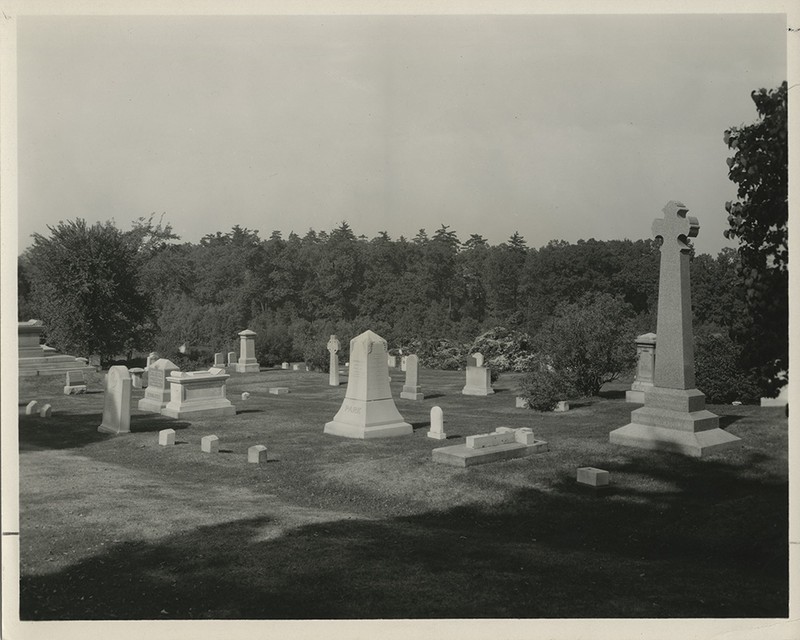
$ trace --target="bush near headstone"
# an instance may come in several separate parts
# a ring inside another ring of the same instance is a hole
[[[526,374],[520,381],[519,385],[520,391],[517,396],[527,399],[529,408],[539,411],[547,412],[555,410],[559,402],[574,394],[574,390],[568,378],[561,373],[544,368]]]
[[[695,368],[696,388],[705,393],[708,403],[721,404],[728,404],[734,401],[740,401],[744,403],[758,403],[760,396],[760,390],[754,376],[740,367],[741,347],[735,343],[725,333],[705,333],[695,337]]]
[[[476,337],[469,347],[469,352],[479,352],[484,355],[485,365],[494,371],[503,372],[511,371],[520,372],[532,370],[537,362],[537,357],[534,344],[530,336],[524,332],[500,326],[496,326]]]

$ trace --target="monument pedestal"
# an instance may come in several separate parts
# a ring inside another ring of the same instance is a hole
[[[404,421],[391,398],[370,401],[351,398],[345,398],[343,405],[332,421],[325,424],[324,433],[334,435],[352,438],[365,439],[400,436],[413,434],[413,427]]]
[[[697,389],[682,390],[655,387],[645,393],[645,406],[631,412],[631,423],[609,433],[609,443],[646,449],[672,451],[698,457],[739,445],[740,439],[719,428],[719,417],[705,409],[705,395]]]

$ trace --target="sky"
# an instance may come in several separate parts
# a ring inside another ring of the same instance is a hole
[[[777,87],[786,77],[786,20],[781,14],[717,15],[329,16],[20,16],[17,31],[19,252],[61,219],[112,220],[124,230],[138,217],[161,213],[185,242],[239,225],[269,236],[273,230],[304,235],[310,228],[329,231],[343,222],[370,238],[385,229],[393,239],[448,225],[462,241],[475,232],[497,245],[518,230],[533,248],[554,240],[650,238],[652,222],[669,200],[681,200],[700,221],[697,251],[715,254],[732,243],[722,237],[728,221],[724,203],[736,197],[736,186],[727,179],[725,129],[757,120],[751,90]]]

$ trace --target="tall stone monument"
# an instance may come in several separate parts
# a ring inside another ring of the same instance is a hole
[[[360,439],[409,435],[413,434],[413,427],[404,421],[397,409],[390,392],[386,341],[372,331],[367,331],[352,339],[350,343],[350,359],[349,374],[345,398],[341,407],[331,422],[326,423],[324,432],[328,434]]]
[[[329,364],[329,385],[338,387],[340,383],[339,372],[338,352],[340,349],[341,345],[336,335],[331,335],[327,345],[327,349],[330,355]]]
[[[637,371],[630,390],[626,391],[626,402],[635,403],[644,403],[644,396],[646,391],[652,389],[653,385],[656,351],[656,342],[657,334],[653,333],[647,333],[638,336],[635,341],[637,352]]]
[[[131,409],[130,405],[132,389],[132,381],[128,369],[124,366],[111,366],[105,380],[105,392],[102,422],[98,428],[99,432],[115,434],[130,432],[130,417]]]
[[[260,372],[259,364],[255,356],[255,337],[257,334],[251,330],[246,329],[238,333],[240,340],[240,347],[239,358],[236,367],[236,372],[241,373]]]
[[[648,449],[674,451],[697,457],[736,445],[740,439],[720,429],[718,416],[705,409],[705,395],[695,387],[695,378],[689,264],[689,251],[688,238],[698,236],[699,224],[696,218],[687,216],[688,209],[682,203],[671,201],[663,209],[664,217],[653,222],[653,236],[662,238],[657,322],[658,356],[655,361],[654,386],[645,392],[644,406],[631,412],[631,423],[611,432],[609,438],[611,443]]]

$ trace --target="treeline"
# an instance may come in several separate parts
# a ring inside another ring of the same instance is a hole
[[[385,231],[370,239],[356,234],[345,221],[330,232],[309,230],[304,236],[275,232],[263,239],[258,232],[235,225],[230,232],[205,235],[198,243],[179,243],[171,228],[149,217],[123,232],[110,223],[89,226],[81,220],[60,223],[47,238],[38,234],[19,262],[19,314],[22,321],[35,316],[45,321],[52,345],[78,353],[97,353],[105,358],[137,350],[174,354],[181,344],[216,351],[237,350],[236,333],[246,327],[256,331],[259,360],[267,365],[287,359],[325,360],[324,344],[333,332],[345,341],[369,327],[388,340],[390,347],[403,347],[426,339],[466,343],[490,328],[500,326],[535,336],[560,306],[576,303],[591,294],[611,294],[626,307],[640,332],[655,331],[660,250],[654,240],[552,241],[536,250],[518,232],[495,246],[476,233],[463,240],[445,224],[429,235],[423,228],[412,238],[391,239]],[[693,258],[692,277],[695,328],[727,332],[734,327],[743,307],[736,281],[737,251],[725,248],[716,258],[703,254]]]

